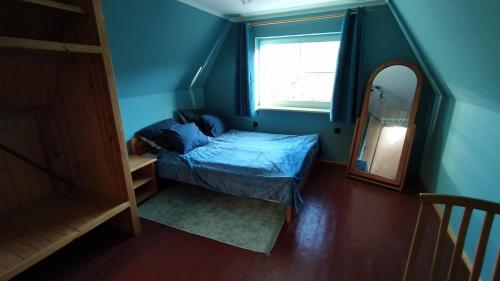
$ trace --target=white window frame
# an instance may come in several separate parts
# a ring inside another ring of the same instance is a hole
[[[308,101],[297,101],[283,100],[275,101],[270,105],[262,105],[260,96],[262,92],[260,86],[259,81],[260,57],[259,52],[261,45],[270,44],[283,44],[293,42],[293,43],[314,42],[321,42],[340,41],[341,34],[338,32],[334,32],[330,33],[323,33],[299,35],[264,37],[255,37],[255,56],[254,60],[255,88],[257,95],[257,110],[261,109],[278,110],[283,110],[313,112],[322,112],[326,113],[330,112],[331,101],[326,102]]]

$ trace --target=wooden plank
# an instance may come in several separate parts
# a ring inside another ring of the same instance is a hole
[[[157,161],[156,159],[144,156],[136,155],[130,155],[128,159],[129,166],[130,168],[130,172],[132,172],[136,171]]]
[[[14,1],[1,1],[0,16],[5,22],[6,31],[0,39],[0,76],[4,77],[0,86],[0,92],[13,93],[5,97],[0,109],[30,111],[24,115],[29,124],[22,125],[20,133],[10,137],[10,120],[0,125],[0,141],[7,139],[16,149],[34,157],[35,162],[79,183],[77,187],[69,190],[64,186],[57,185],[12,160],[10,156],[0,152],[0,230],[0,281],[7,280],[101,224],[119,214],[124,217],[123,225],[129,225],[131,232],[138,233],[140,229],[127,159],[112,68],[103,25],[104,20],[99,2],[91,0],[77,1],[81,7],[51,0],[19,0],[33,5],[20,5]],[[72,16],[57,10],[79,13],[87,12],[88,16]],[[106,59],[103,59],[103,42],[106,43]],[[71,192],[71,197],[60,193],[63,189]],[[94,196],[101,193],[106,194],[105,199]],[[24,171],[13,176],[11,170]],[[39,188],[46,182],[50,188]],[[80,194],[91,190],[90,195]]]
[[[0,265],[5,269],[0,276],[0,280],[7,280],[42,259],[104,222],[115,216],[130,207],[130,203],[126,202],[119,204],[109,204],[106,208],[94,207],[91,198],[84,202],[79,202],[67,197],[63,194],[56,194],[44,197],[22,206],[16,210],[3,214],[0,218],[0,227],[2,231],[0,235]]]
[[[67,130],[74,149],[75,157],[78,161],[78,167],[82,175],[80,185],[80,189],[105,193],[116,201],[123,202],[127,200],[126,180],[124,175],[120,172],[121,162],[117,138],[113,132],[113,120],[110,110],[110,106],[105,89],[98,77],[103,74],[102,64],[99,57],[94,56],[78,57],[73,62],[61,63],[62,71],[68,73],[65,80],[59,82],[61,104],[63,104],[64,118],[68,128],[80,128],[76,130]],[[89,82],[82,85],[82,81]]]
[[[478,281],[480,276],[483,264],[484,258],[485,253],[493,221],[495,214],[494,212],[487,212],[484,219],[483,226],[481,230],[480,238],[478,242],[475,256],[475,260],[473,266],[472,271],[469,278],[469,281]]]
[[[103,52],[102,59],[104,65],[106,86],[112,112],[113,128],[112,132],[117,141],[117,146],[120,159],[120,169],[119,173],[121,177],[125,179],[125,193],[127,198],[130,203],[129,215],[127,219],[121,220],[120,227],[134,234],[139,234],[141,230],[137,209],[130,171],[127,159],[128,159],[128,154],[125,141],[120,111],[119,109],[117,89],[116,88],[108,41],[106,32],[105,23],[101,0],[92,0],[93,11],[98,32],[99,40]]]
[[[77,238],[98,226],[99,225],[107,221],[122,212],[129,208],[130,208],[130,202],[125,202],[115,206],[111,207],[107,210],[103,211],[100,215],[93,220],[84,225],[80,225]]]
[[[25,213],[24,209],[20,210],[20,212],[15,212],[15,220],[13,217],[10,224],[11,226],[23,229],[23,233],[28,233],[36,237],[38,237],[47,241],[53,243],[61,239],[66,235],[75,231],[61,231],[57,228],[59,225],[59,218],[54,218],[40,219],[40,217],[35,217]],[[65,211],[62,209],[61,213]]]
[[[452,205],[445,205],[445,208],[443,216],[441,218],[435,249],[430,272],[429,280],[432,281],[436,280],[437,275],[442,256],[443,244],[445,237],[447,237],[447,230],[449,222],[452,209]]]
[[[60,111],[55,107],[47,109],[39,110],[33,114],[36,118],[40,136],[40,141],[42,148],[43,156],[45,160],[46,166],[51,172],[77,185],[80,182],[75,163],[76,163],[69,139],[66,133],[65,125],[61,122]],[[51,179],[53,187],[57,190],[62,190],[67,186],[59,180],[53,178]]]
[[[133,177],[133,188],[136,189],[140,187],[153,180],[154,180],[154,177],[149,176],[145,175],[138,175]]]
[[[41,195],[49,193],[53,190],[49,177],[32,166],[0,148],[0,176],[2,180],[0,195],[4,204],[0,209],[0,212],[11,209],[37,198]],[[42,167],[46,166],[42,151],[42,147],[39,142],[39,130],[34,116],[28,112],[16,113],[0,112],[0,142],[10,149],[19,153]]]
[[[0,188],[0,196],[2,204],[0,206],[0,214],[10,209],[12,209],[18,206],[21,200],[18,197],[9,167],[8,167],[5,159],[7,155],[2,151],[0,149],[0,179],[2,184],[2,188]]]
[[[142,202],[156,193],[157,191],[153,189],[146,189],[142,190],[138,190],[136,194],[136,198],[137,204],[141,203]]]
[[[291,207],[287,207],[286,210],[286,221],[288,224],[291,223],[293,212]]]
[[[43,222],[50,218],[58,217],[59,224],[51,229],[59,233],[65,234],[72,231],[82,231],[95,223],[96,220],[100,220],[103,215],[113,206],[121,205],[123,204],[111,203],[109,202],[106,204],[101,200],[93,198],[82,199],[87,196],[83,196],[79,201],[78,196],[72,196],[64,193],[60,194],[57,194],[34,203],[29,207],[27,212],[38,220]],[[128,204],[124,207],[119,207],[121,208],[114,213],[124,210]],[[94,204],[94,200],[98,202],[99,206]],[[64,213],[60,212],[64,209]]]
[[[0,36],[0,47],[5,48],[21,48],[26,49],[41,50],[62,52],[79,53],[98,54],[102,54],[102,49],[100,46],[80,44],[59,42],[38,40],[20,38]]]
[[[30,117],[30,112],[19,112],[18,110],[23,109],[27,111],[42,107],[48,107],[55,103],[55,85],[58,70],[57,63],[58,59],[54,57],[46,58],[37,58],[28,54],[20,54],[19,50],[10,50],[2,49],[0,53],[0,77],[2,77],[2,83],[0,83],[0,90],[2,93],[2,102],[0,105],[0,110],[4,111],[9,110],[16,110],[15,114],[12,112],[2,112],[1,120],[17,118],[21,118],[23,114]]]
[[[500,281],[500,251],[499,249],[497,256],[496,263],[494,271],[492,278],[492,281]]]
[[[137,169],[132,173],[133,185],[135,192],[136,203],[140,203],[151,196],[155,194],[158,190],[154,163],[157,160],[147,157],[131,155],[129,159],[129,163],[132,162],[131,166]]]
[[[6,251],[16,255],[22,258],[27,258],[33,255],[33,254],[38,250],[34,248],[20,242],[8,237],[8,236],[3,233],[0,233],[0,248]]]
[[[13,226],[11,224],[4,221],[0,220],[0,224],[2,227],[3,234],[7,237],[13,240],[19,241],[21,243],[37,250],[40,250],[48,246],[50,242],[35,235],[37,234],[26,230],[25,226],[21,227]],[[0,243],[4,243],[2,239],[0,239]]]
[[[409,255],[407,261],[404,274],[403,281],[412,281],[415,273],[416,262],[419,255],[420,247],[425,230],[427,222],[432,206],[427,204],[421,204],[415,229],[415,231],[412,242]]]
[[[39,5],[56,9],[79,14],[86,14],[85,10],[80,7],[73,5],[63,3],[49,0],[21,0],[19,1],[23,2]]]
[[[464,211],[457,238],[451,259],[450,265],[448,273],[447,281],[455,280],[455,275],[460,263],[462,253],[466,236],[470,221],[473,209],[471,208],[466,208]]]
[[[465,207],[472,207],[472,206],[476,209],[482,210],[488,212],[492,212],[500,214],[500,204],[495,202],[479,199],[461,196],[450,195],[446,195],[430,193],[421,193],[420,195],[421,201],[430,204],[447,204]]]
[[[67,236],[52,243],[48,244],[48,246],[38,251],[33,255],[28,258],[22,260],[18,260],[18,262],[6,271],[0,275],[0,280],[8,280],[10,279],[31,266],[49,255],[63,247],[75,239],[72,234],[71,236]]]
[[[0,265],[8,269],[14,267],[19,263],[23,261],[21,258],[0,248]]]
[[[64,236],[73,233],[77,231],[77,227],[81,222],[79,221],[84,219],[72,214],[73,213],[71,209],[66,209],[62,208],[49,210],[50,209],[44,209],[43,211],[37,212],[36,209],[31,209],[34,207],[24,207],[29,209],[25,211],[25,218],[28,220],[32,220],[36,221],[40,223],[40,232],[42,236],[53,241],[58,240],[60,236]],[[51,223],[50,218],[57,218],[58,222],[55,224]],[[64,210],[63,214],[60,210]]]
[[[55,9],[48,8],[38,5],[23,3],[18,0],[4,0],[0,2],[0,17],[2,21],[1,35],[15,38],[19,37],[24,38],[52,41],[64,41],[80,43],[80,41],[67,40],[62,34],[63,29],[67,24],[66,19],[69,25],[71,18],[81,18],[79,17],[69,17],[68,12],[61,12]],[[23,76],[24,73],[19,73],[19,76]]]

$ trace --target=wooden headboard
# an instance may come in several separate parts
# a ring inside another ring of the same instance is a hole
[[[133,138],[130,142],[131,153],[134,154],[138,155],[142,155],[146,153],[154,151],[155,150],[157,150],[151,146],[147,143],[137,138]]]

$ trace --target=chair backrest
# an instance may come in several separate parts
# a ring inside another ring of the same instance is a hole
[[[500,214],[500,204],[483,200],[458,196],[430,194],[420,194],[421,203],[418,218],[412,243],[404,274],[403,281],[413,281],[417,259],[424,233],[426,224],[434,205],[444,205],[444,212],[440,219],[438,234],[429,276],[429,281],[436,280],[438,270],[443,254],[443,246],[453,206],[465,207],[462,218],[448,271],[447,281],[452,281],[457,270],[461,257],[467,232],[469,227],[471,216],[474,210],[481,210],[486,212],[477,247],[474,262],[472,266],[471,273],[468,280],[473,281],[479,280],[489,236],[495,215]],[[496,281],[500,280],[500,252],[499,250],[493,275],[492,281]]]

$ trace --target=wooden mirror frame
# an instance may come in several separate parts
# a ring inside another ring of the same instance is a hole
[[[370,182],[400,191],[402,191],[405,182],[407,169],[410,156],[413,139],[415,132],[415,121],[420,99],[423,82],[422,74],[417,66],[407,61],[396,60],[387,62],[378,66],[372,73],[366,85],[365,93],[361,115],[357,120],[351,150],[348,166],[348,176],[354,178]],[[376,76],[383,70],[393,65],[400,65],[408,67],[415,73],[417,80],[417,84],[415,89],[415,93],[408,121],[408,126],[403,145],[401,156],[398,167],[396,178],[392,179],[376,175],[363,172],[356,170],[356,161],[362,136],[361,132],[368,120],[368,107],[370,98],[371,86]]]

